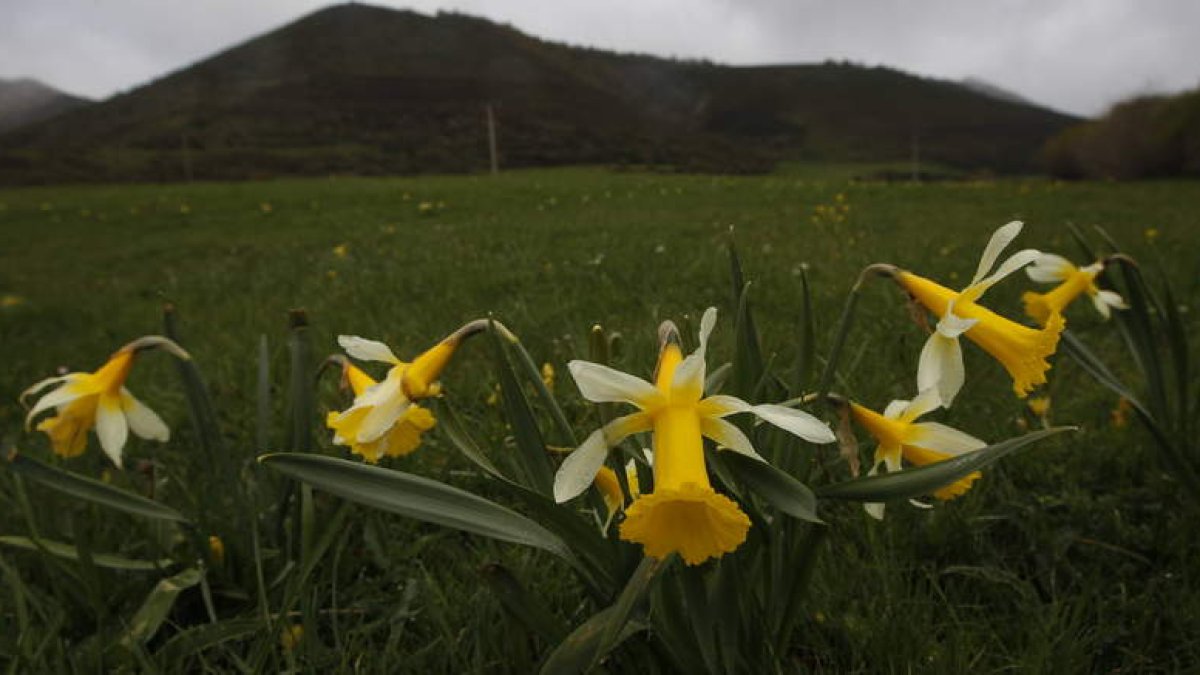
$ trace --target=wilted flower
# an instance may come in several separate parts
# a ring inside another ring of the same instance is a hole
[[[1046,382],[1045,374],[1051,365],[1045,360],[1055,351],[1064,322],[1060,314],[1051,314],[1043,330],[1035,330],[1002,317],[976,303],[987,290],[1007,276],[1036,260],[1042,254],[1034,249],[1022,250],[1002,262],[993,274],[989,274],[1003,250],[1020,232],[1022,223],[1014,221],[998,229],[987,245],[971,283],[960,292],[955,292],[932,281],[903,270],[895,271],[894,278],[916,300],[941,319],[921,352],[918,370],[918,389],[936,387],[941,402],[948,407],[966,379],[958,337],[964,334],[1000,362],[1012,376],[1014,392],[1020,397],[1026,396],[1035,386]]]
[[[940,407],[941,402],[935,389],[931,388],[923,391],[911,401],[896,400],[889,403],[882,415],[855,403],[850,403],[852,417],[874,437],[878,443],[869,475],[875,475],[883,465],[889,473],[901,470],[903,459],[918,466],[934,463],[970,451],[985,447],[986,442],[937,422],[916,422],[916,419]],[[965,493],[981,474],[975,471],[935,491],[934,497],[947,501]],[[866,504],[867,510],[873,517],[882,518],[883,504]]]
[[[54,409],[56,414],[41,421],[36,428],[49,436],[55,454],[64,457],[79,456],[86,449],[88,431],[94,427],[102,449],[117,467],[122,467],[122,451],[130,431],[142,438],[166,442],[169,438],[169,430],[159,416],[133,396],[124,386],[135,356],[141,350],[162,347],[180,359],[191,359],[185,350],[165,337],[147,336],[129,343],[115,352],[103,366],[94,373],[76,372],[45,379],[35,384],[21,394],[21,401],[51,386],[62,385],[40,398],[26,416],[26,428],[42,412]]]
[[[1052,315],[1062,313],[1070,303],[1082,294],[1087,293],[1098,312],[1106,319],[1110,317],[1112,308],[1127,309],[1125,301],[1115,292],[1098,288],[1094,281],[1104,268],[1104,263],[1098,262],[1079,269],[1063,257],[1051,254],[1043,254],[1025,271],[1034,282],[1060,284],[1048,293],[1041,294],[1030,291],[1022,295],[1026,314],[1044,326]]]
[[[555,499],[562,503],[580,494],[591,484],[603,464],[609,448],[633,433],[652,431],[654,440],[654,492],[640,495],[628,508],[620,532],[621,538],[642,544],[646,554],[659,559],[677,551],[692,566],[736,549],[744,541],[751,522],[732,500],[716,492],[710,484],[704,459],[703,438],[708,437],[723,447],[762,461],[746,436],[723,417],[746,411],[811,442],[826,443],[836,440],[828,427],[807,413],[777,405],[752,405],[732,396],[718,395],[702,399],[705,376],[705,355],[708,338],[716,322],[716,308],[707,309],[702,318],[697,351],[685,358],[681,354],[677,329],[670,321],[660,327],[661,348],[654,384],[599,364],[576,360],[567,364],[583,396],[592,402],[629,403],[640,411],[618,418],[593,433],[565,460],[554,480]]]

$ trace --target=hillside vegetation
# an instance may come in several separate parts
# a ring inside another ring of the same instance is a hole
[[[1122,179],[1200,175],[1200,88],[1172,96],[1150,96],[1133,99],[1116,105],[1102,118],[1069,128],[1049,141],[1044,152],[1046,167],[1053,175],[1064,178],[1099,178]]]
[[[832,63],[791,66],[733,67],[614,53],[547,42],[486,20],[455,14],[427,15],[359,5],[327,8],[132,91],[58,119],[0,138],[0,181],[15,182],[213,179],[300,175],[484,171],[489,164],[485,109],[490,104],[496,116],[501,162],[504,168],[577,164],[652,165],[687,171],[747,172],[768,170],[780,160],[905,160],[916,150],[923,159],[975,170],[1022,171],[1033,169],[1037,152],[1046,139],[1075,121],[1070,117],[1019,102],[1001,100],[953,82],[924,79],[889,69]]]

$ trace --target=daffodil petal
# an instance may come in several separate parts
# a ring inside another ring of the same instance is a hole
[[[1101,316],[1106,320],[1111,318],[1111,308],[1100,295],[1101,294],[1098,293],[1091,295],[1091,301],[1094,307]]]
[[[995,230],[981,257],[975,274],[970,285],[973,286],[981,281],[992,268],[1002,252],[1020,233],[1023,225],[1020,221],[1013,221]]]
[[[919,358],[917,379],[919,390],[923,391],[935,387],[943,406],[949,407],[965,381],[965,372],[959,341],[934,332],[924,345]]]
[[[986,447],[985,442],[966,433],[936,422],[910,424],[904,443],[939,452],[956,455]]]
[[[1069,260],[1056,254],[1042,253],[1031,265],[1025,268],[1026,273],[1031,280],[1038,283],[1057,283],[1065,280],[1075,271],[1076,267]]]
[[[910,404],[910,401],[904,400],[891,400],[882,413],[884,417],[890,419],[898,419],[903,414]]]
[[[77,387],[68,384],[48,393],[39,399],[32,409],[28,413],[25,421],[27,429],[35,417],[44,411],[64,405],[89,394],[87,391],[82,391]]]
[[[1113,291],[1104,289],[1097,292],[1095,297],[1102,301],[1109,307],[1123,310],[1128,309],[1128,305],[1121,295]]]
[[[978,319],[969,319],[960,317],[953,312],[954,300],[948,304],[947,310],[936,326],[936,331],[945,337],[950,338],[955,338],[969,330],[978,323]]]
[[[157,414],[123,388],[120,395],[120,403],[130,430],[134,434],[140,438],[164,442],[168,441],[170,437],[169,428]]]
[[[882,521],[884,519],[885,511],[885,504],[879,503],[865,502],[863,506],[865,512],[874,519]]]
[[[900,413],[898,417],[901,421],[910,422],[942,406],[941,398],[936,388],[932,387],[923,390],[910,402],[906,406],[904,410]]]
[[[70,373],[65,375],[50,377],[42,380],[29,387],[19,395],[19,399],[23,404],[25,399],[36,394],[46,388],[52,385],[64,382],[70,382],[82,375],[79,373]]]
[[[722,419],[709,417],[701,417],[701,431],[702,435],[715,441],[719,446],[760,461],[765,461],[755,450],[749,438],[736,426]]]
[[[403,368],[393,368],[384,379],[366,388],[361,395],[356,396],[349,411],[366,407],[374,407],[383,405],[386,401],[404,397],[402,384],[403,376]]]
[[[643,409],[655,407],[663,402],[663,394],[650,383],[635,376],[598,364],[581,360],[574,360],[568,363],[568,369],[585,399],[594,402],[622,402],[629,403]]]
[[[754,406],[734,396],[721,394],[708,397],[700,401],[697,405],[697,412],[703,417],[722,417],[741,412],[750,412]]]
[[[352,357],[359,360],[384,362],[394,364],[401,362],[387,345],[381,342],[350,335],[339,335],[337,339],[340,346]]]
[[[831,443],[837,441],[833,431],[823,422],[806,412],[774,404],[754,405],[750,410],[760,418],[771,424],[813,443]]]
[[[639,412],[618,418],[590,434],[580,446],[567,456],[556,475],[554,482],[554,493],[556,501],[560,503],[567,501],[579,495],[590,486],[603,463],[609,448],[619,443],[631,434],[652,429],[653,420],[650,415]]]
[[[102,449],[118,468],[122,468],[122,451],[127,439],[129,430],[119,397],[112,395],[101,395],[97,404],[96,417],[96,433]]]
[[[1015,253],[1004,261],[993,274],[986,277],[975,285],[983,286],[984,290],[994,285],[1008,276],[1029,265],[1038,259],[1043,254],[1035,249],[1024,249]],[[976,299],[983,294],[980,292]]]
[[[369,443],[378,439],[391,429],[403,414],[411,402],[403,396],[397,396],[371,408],[361,423],[355,441],[360,444]]]

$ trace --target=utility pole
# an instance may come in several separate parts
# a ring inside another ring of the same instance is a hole
[[[494,114],[492,105],[489,102],[486,106],[486,119],[490,158],[490,170],[492,175],[497,175],[499,170]]]

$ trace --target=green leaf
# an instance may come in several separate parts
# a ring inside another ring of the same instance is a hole
[[[176,600],[181,592],[200,583],[203,573],[195,568],[189,568],[173,576],[159,581],[133,617],[125,634],[121,639],[121,644],[131,648],[135,643],[144,643],[153,637],[167,618]]]
[[[291,310],[289,317],[291,328],[288,338],[288,348],[290,356],[290,390],[289,449],[306,453],[312,450],[312,434],[311,421],[315,416],[314,388],[310,341],[308,337],[308,325],[306,313],[302,310]]]
[[[165,505],[90,478],[67,472],[42,463],[13,451],[9,456],[8,464],[11,469],[22,476],[40,483],[52,489],[90,502],[136,515],[156,519],[183,522],[189,522],[184,515]]]
[[[733,474],[744,482],[751,491],[757,494],[779,510],[801,520],[816,523],[822,522],[816,513],[816,497],[808,487],[792,476],[765,462],[732,452],[722,452],[721,456],[731,469]]]
[[[423,477],[336,458],[298,453],[280,453],[261,456],[259,462],[293,478],[354,502],[428,522],[505,541],[543,549],[573,564],[577,564],[575,556],[562,539],[535,522],[507,508],[463,490]]]
[[[586,672],[592,668],[614,648],[631,635],[647,627],[644,623],[630,620],[630,614],[645,595],[651,581],[664,564],[663,559],[643,558],[616,602],[611,606],[595,614],[571,633],[547,658],[539,672],[543,675],[566,675]]]
[[[869,502],[880,502],[897,499],[911,498],[931,493],[937,489],[980,469],[1019,449],[1050,436],[1076,428],[1072,427],[1059,427],[1033,432],[939,462],[920,467],[887,474],[855,479],[817,488],[817,495],[821,497]]]
[[[44,551],[57,557],[73,560],[79,560],[78,553],[75,546],[61,542],[44,539],[35,540],[22,536],[0,536],[0,544],[29,551]],[[91,553],[92,563],[99,567],[124,571],[156,571],[172,565],[174,561],[167,559],[162,559],[154,561],[134,559],[114,554]]]
[[[834,339],[829,352],[829,356],[818,384],[817,393],[817,398],[823,401],[831,388],[841,354],[848,336],[850,328],[853,323],[854,314],[859,295],[859,291],[862,281],[860,277],[859,282],[853,287],[848,295],[842,312]]]
[[[751,313],[749,298],[750,284],[747,283],[743,289],[737,307],[737,313],[735,319],[735,339],[732,376],[734,395],[754,401],[760,385],[766,374],[757,330]]]
[[[462,425],[452,405],[446,399],[435,399],[438,421],[437,428],[442,435],[469,460],[491,477],[507,482],[511,482],[484,453]]]
[[[197,437],[208,461],[210,471],[216,472],[224,456],[219,426],[212,401],[195,360],[174,359],[177,371],[182,382],[192,423],[197,430]],[[176,311],[174,305],[168,303],[163,309],[164,334],[176,343],[182,344],[179,334]]]
[[[501,395],[505,416],[513,431],[518,451],[517,456],[522,470],[524,482],[535,491],[547,495],[552,495],[553,474],[542,435],[527,399],[518,381],[513,367],[501,338],[496,330],[492,328],[489,332],[493,348],[494,361],[501,389]]]
[[[799,396],[811,380],[815,362],[815,323],[812,305],[811,291],[806,272],[802,268],[800,277],[802,290],[801,324],[800,342],[797,354],[795,370],[790,392],[790,396]]]

